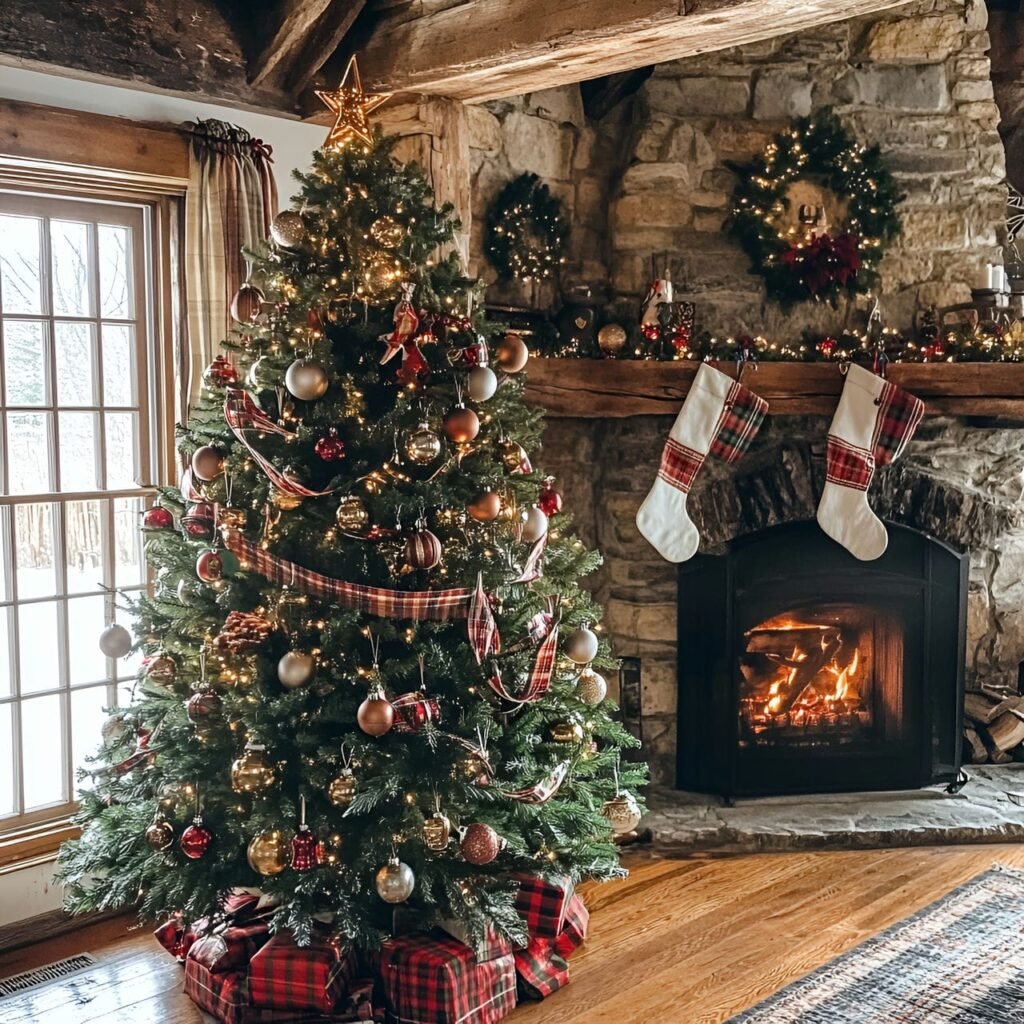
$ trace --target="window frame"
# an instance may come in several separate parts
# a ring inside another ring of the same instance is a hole
[[[131,676],[119,672],[107,658],[107,680],[72,687],[67,662],[67,603],[73,594],[67,586],[65,547],[66,507],[71,500],[96,500],[102,509],[105,553],[102,568],[105,583],[110,583],[110,568],[115,559],[113,527],[116,498],[137,498],[147,507],[157,486],[174,479],[176,462],[173,446],[176,396],[175,353],[180,341],[181,282],[174,266],[180,246],[183,183],[171,195],[151,192],[135,179],[115,184],[106,174],[95,180],[85,168],[80,175],[47,175],[46,185],[26,181],[21,167],[12,173],[0,156],[0,203],[36,216],[53,217],[56,210],[73,220],[76,211],[98,210],[108,214],[107,223],[122,223],[110,211],[124,211],[140,232],[131,258],[139,284],[141,306],[133,311],[135,366],[134,408],[138,417],[137,487],[60,492],[58,404],[53,335],[53,322],[78,320],[94,325],[95,385],[102,385],[102,343],[99,325],[103,320],[97,281],[91,282],[95,316],[75,318],[54,314],[47,238],[42,241],[46,299],[42,315],[14,314],[10,317],[45,321],[47,336],[48,399],[40,409],[53,417],[49,450],[54,491],[30,495],[0,495],[0,528],[5,530],[13,577],[14,507],[29,502],[55,508],[54,564],[64,584],[58,600],[60,635],[59,695],[62,709],[60,740],[67,800],[24,811],[19,727],[14,728],[11,761],[0,770],[14,770],[15,800],[21,812],[0,817],[0,873],[52,855],[62,841],[78,833],[71,819],[77,810],[72,738],[72,695],[78,690],[106,687],[106,706],[110,706]],[[106,485],[106,468],[100,432],[96,435],[99,478]],[[11,695],[2,699],[19,713],[24,698],[12,680]],[[102,393],[94,393],[91,412],[103,422],[104,409]],[[18,667],[18,638],[12,629],[10,667]],[[111,621],[115,595],[108,592],[104,602],[107,621]],[[12,579],[9,602],[4,596],[2,615],[14,604],[17,593]],[[136,593],[152,587],[152,574],[148,567]],[[90,228],[90,244],[96,253],[96,227]],[[0,323],[0,361],[3,354],[2,327]]]

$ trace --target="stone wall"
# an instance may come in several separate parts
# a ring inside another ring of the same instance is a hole
[[[656,781],[671,785],[675,777],[677,687],[676,672],[676,567],[662,560],[635,529],[634,515],[651,484],[671,418],[642,417],[604,422],[548,419],[545,437],[544,467],[555,474],[583,539],[601,549],[606,562],[591,583],[605,610],[605,624],[616,656],[641,658],[644,750]],[[968,427],[959,421],[926,419],[902,459],[877,475],[868,498],[879,515],[926,532],[971,553],[968,603],[967,682],[1016,691],[1019,666],[1024,659],[1024,430]],[[813,518],[823,482],[827,417],[768,417],[748,454],[734,466],[709,459],[696,481],[687,504],[702,536],[701,552],[720,553],[726,540],[782,522]]]
[[[1007,180],[1019,190],[1024,190],[1024,59],[1024,22],[1018,10],[993,9],[990,15],[989,33],[991,41],[991,77],[1000,114],[999,131],[1005,145]]]
[[[830,104],[866,143],[879,143],[906,197],[901,207],[905,234],[883,263],[883,312],[892,322],[909,326],[917,308],[966,300],[979,266],[1000,260],[1000,233],[1004,215],[1004,156],[990,76],[986,9],[982,0],[919,0],[896,10],[759,43],[659,65],[637,94],[597,125],[584,119],[576,86],[495,103],[473,110],[474,198],[474,252],[479,254],[486,206],[502,183],[521,171],[536,170],[564,200],[572,216],[572,237],[566,279],[610,286],[614,294],[634,302],[650,280],[652,255],[673,267],[679,297],[693,297],[702,325],[716,331],[798,336],[802,326],[836,326],[842,314],[809,302],[786,315],[765,299],[759,277],[749,275],[747,257],[722,233],[735,176],[729,165],[749,161],[788,120]],[[525,295],[550,305],[551,290],[540,296]]]

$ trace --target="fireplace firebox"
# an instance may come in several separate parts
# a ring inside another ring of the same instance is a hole
[[[677,779],[680,788],[731,796],[913,788],[955,778],[960,768],[968,556],[910,528],[888,523],[890,546],[878,561],[863,563],[826,537],[813,521],[775,526],[732,542],[725,555],[702,555],[681,566],[679,578],[679,730]]]

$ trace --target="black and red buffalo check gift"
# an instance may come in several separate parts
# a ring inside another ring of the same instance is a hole
[[[357,958],[351,947],[326,937],[314,936],[310,946],[299,947],[290,934],[282,933],[276,935],[254,954],[249,964],[249,993],[252,1006],[278,1010],[311,1011],[330,1014],[340,1002],[357,972]]]

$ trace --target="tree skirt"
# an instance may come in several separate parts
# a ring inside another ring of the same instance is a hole
[[[909,918],[893,926],[789,986],[752,1009],[732,1018],[728,1024],[948,1024],[1024,1024],[1024,872],[1000,866],[981,874]]]

